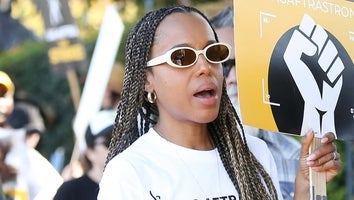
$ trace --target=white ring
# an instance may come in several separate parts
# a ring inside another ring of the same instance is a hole
[[[334,160],[338,159],[337,158],[336,152],[333,152],[333,157],[334,155],[333,160]]]

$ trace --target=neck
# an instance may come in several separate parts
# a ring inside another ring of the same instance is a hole
[[[97,183],[99,183],[102,177],[103,169],[101,169],[97,167],[94,167],[90,169],[87,173],[87,174],[91,179]]]
[[[198,150],[211,150],[215,148],[215,147],[208,133],[206,125],[198,128],[185,127],[173,128],[167,128],[163,126],[160,124],[156,124],[154,128],[154,129],[161,137],[170,142],[187,148]]]

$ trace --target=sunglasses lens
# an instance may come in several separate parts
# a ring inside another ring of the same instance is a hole
[[[196,55],[194,51],[190,49],[186,48],[182,48],[175,50],[171,55],[171,61],[175,64],[179,66],[188,66],[195,62],[196,60]]]
[[[230,52],[227,46],[222,44],[219,44],[211,46],[206,50],[206,55],[209,60],[213,62],[222,62],[226,59],[228,58]]]

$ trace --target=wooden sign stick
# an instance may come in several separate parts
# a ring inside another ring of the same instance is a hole
[[[326,173],[324,172],[318,173],[320,172],[316,172],[310,168],[310,200],[327,200],[326,189]],[[321,145],[321,138],[319,138],[315,137],[313,141],[309,150],[310,153],[314,151],[316,149]]]

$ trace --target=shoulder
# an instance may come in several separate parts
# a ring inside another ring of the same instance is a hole
[[[137,194],[141,187],[141,182],[139,174],[135,167],[132,163],[132,159],[130,158],[128,153],[123,152],[120,154],[116,155],[113,159],[109,161],[104,170],[103,175],[99,184],[99,188],[98,199],[112,199],[121,197],[125,197],[126,193],[133,194]],[[126,188],[123,190],[121,189]]]
[[[83,197],[97,195],[98,191],[98,184],[91,180],[87,175],[83,175],[83,176],[64,182],[58,189],[55,195],[54,200],[58,200],[65,199],[65,200],[72,199],[76,199],[81,196]],[[86,191],[83,194],[82,191]]]
[[[58,188],[56,193],[53,199],[55,200],[68,199],[73,199],[68,197],[72,196],[72,193],[80,189],[77,185],[77,179],[73,179],[65,182]]]
[[[104,171],[103,176],[100,182],[100,185],[104,184],[107,182],[113,185],[120,183],[116,180],[126,178],[126,176],[130,176],[134,177],[136,173],[134,165],[139,165],[142,163],[147,162],[147,155],[151,154],[147,151],[153,151],[147,147],[154,145],[151,139],[150,131],[140,137],[130,146],[128,148],[111,159],[107,164]]]
[[[159,140],[155,134],[155,132],[151,130],[140,137],[130,146],[125,150],[111,159],[106,166],[105,170],[105,174],[110,173],[110,174],[119,175],[118,173],[121,172],[125,174],[134,172],[134,166],[139,166],[146,165],[152,162],[151,159],[153,159],[159,151]]]
[[[59,188],[58,191],[62,191],[60,192],[67,191],[75,191],[78,187],[79,189],[79,186],[83,179],[84,178],[80,177],[78,178],[73,179],[63,182],[62,184]]]
[[[126,149],[122,152],[114,157],[109,163],[111,163],[111,165],[117,165],[116,163],[122,164],[121,163],[125,161],[127,165],[130,161],[130,163],[134,163],[146,162],[151,159],[155,159],[153,158],[157,156],[155,155],[164,152],[161,152],[161,147],[165,145],[166,141],[164,140],[151,128],[147,133],[141,136]]]
[[[162,167],[166,162],[166,153],[163,148],[165,141],[158,136],[151,128],[150,131],[140,137],[130,146],[125,150],[110,160],[107,164],[104,171],[103,176],[99,184],[100,188],[99,199],[109,199],[116,198],[116,193],[112,194],[112,191],[119,192],[121,197],[128,199],[142,199],[139,197],[132,197],[128,195],[139,195],[138,191],[145,191],[146,182],[151,181],[150,177],[158,177],[161,172]],[[127,198],[126,194],[131,198]]]

